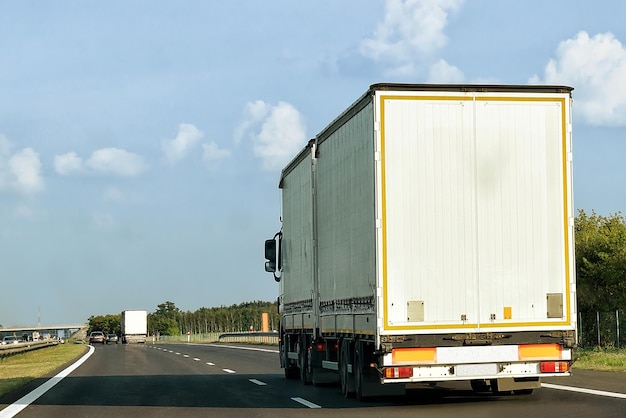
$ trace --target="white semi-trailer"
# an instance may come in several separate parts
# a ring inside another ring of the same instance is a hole
[[[400,393],[416,384],[467,380],[475,391],[531,393],[543,377],[569,376],[576,342],[576,291],[574,259],[571,128],[571,87],[556,86],[376,84],[315,137],[282,171],[279,184],[282,195],[282,230],[265,243],[266,267],[280,283],[280,362],[287,378],[298,377],[306,384],[338,379],[343,393],[361,398],[386,393]]]
[[[121,323],[122,343],[145,343],[147,334],[147,311],[143,310],[126,310],[121,312]]]

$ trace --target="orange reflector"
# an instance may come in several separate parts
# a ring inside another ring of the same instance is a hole
[[[503,310],[503,318],[506,319],[512,319],[512,307],[504,307]]]
[[[409,367],[392,367],[390,368],[385,368],[384,370],[384,374],[385,378],[409,378],[413,376],[413,369]]]
[[[569,363],[564,361],[559,361],[555,362],[540,362],[540,371],[543,373],[563,373],[569,371]]]
[[[528,345],[522,345],[518,346],[518,354],[519,360],[558,360],[562,359],[562,346],[558,344],[530,344]]]
[[[411,364],[436,363],[436,348],[432,347],[426,348],[397,348],[392,350],[392,362],[395,364]]]

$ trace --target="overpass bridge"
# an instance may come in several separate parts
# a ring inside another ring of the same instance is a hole
[[[71,333],[88,327],[88,324],[82,323],[84,324],[70,324],[48,325],[38,325],[18,326],[0,327],[0,336],[3,337],[9,335],[15,335],[20,336],[26,333],[36,331],[42,333],[47,332],[55,336],[61,334],[68,338],[71,334]]]

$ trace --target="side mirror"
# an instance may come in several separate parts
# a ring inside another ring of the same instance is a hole
[[[265,257],[267,261],[265,263],[265,271],[273,273],[275,279],[278,283],[281,279],[281,274],[276,272],[280,272],[282,268],[282,232],[278,232],[273,238],[265,241]]]
[[[276,272],[277,251],[276,240],[274,239],[270,239],[265,241],[265,257],[268,261],[265,262],[265,272]]]

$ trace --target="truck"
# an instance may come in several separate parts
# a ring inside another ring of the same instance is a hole
[[[278,186],[281,196],[280,230],[265,242],[265,268],[279,283],[279,359],[286,378],[300,379],[304,384],[338,383],[344,396],[361,399],[382,395],[405,394],[407,389],[453,381],[467,382],[474,391],[489,394],[529,394],[541,386],[541,378],[570,376],[577,331],[572,174],[572,86],[516,85],[449,85],[381,83],[371,85],[368,90],[308,143],[282,170]]]
[[[125,310],[121,312],[121,333],[122,343],[126,344],[129,343],[145,343],[147,335],[147,310]]]

